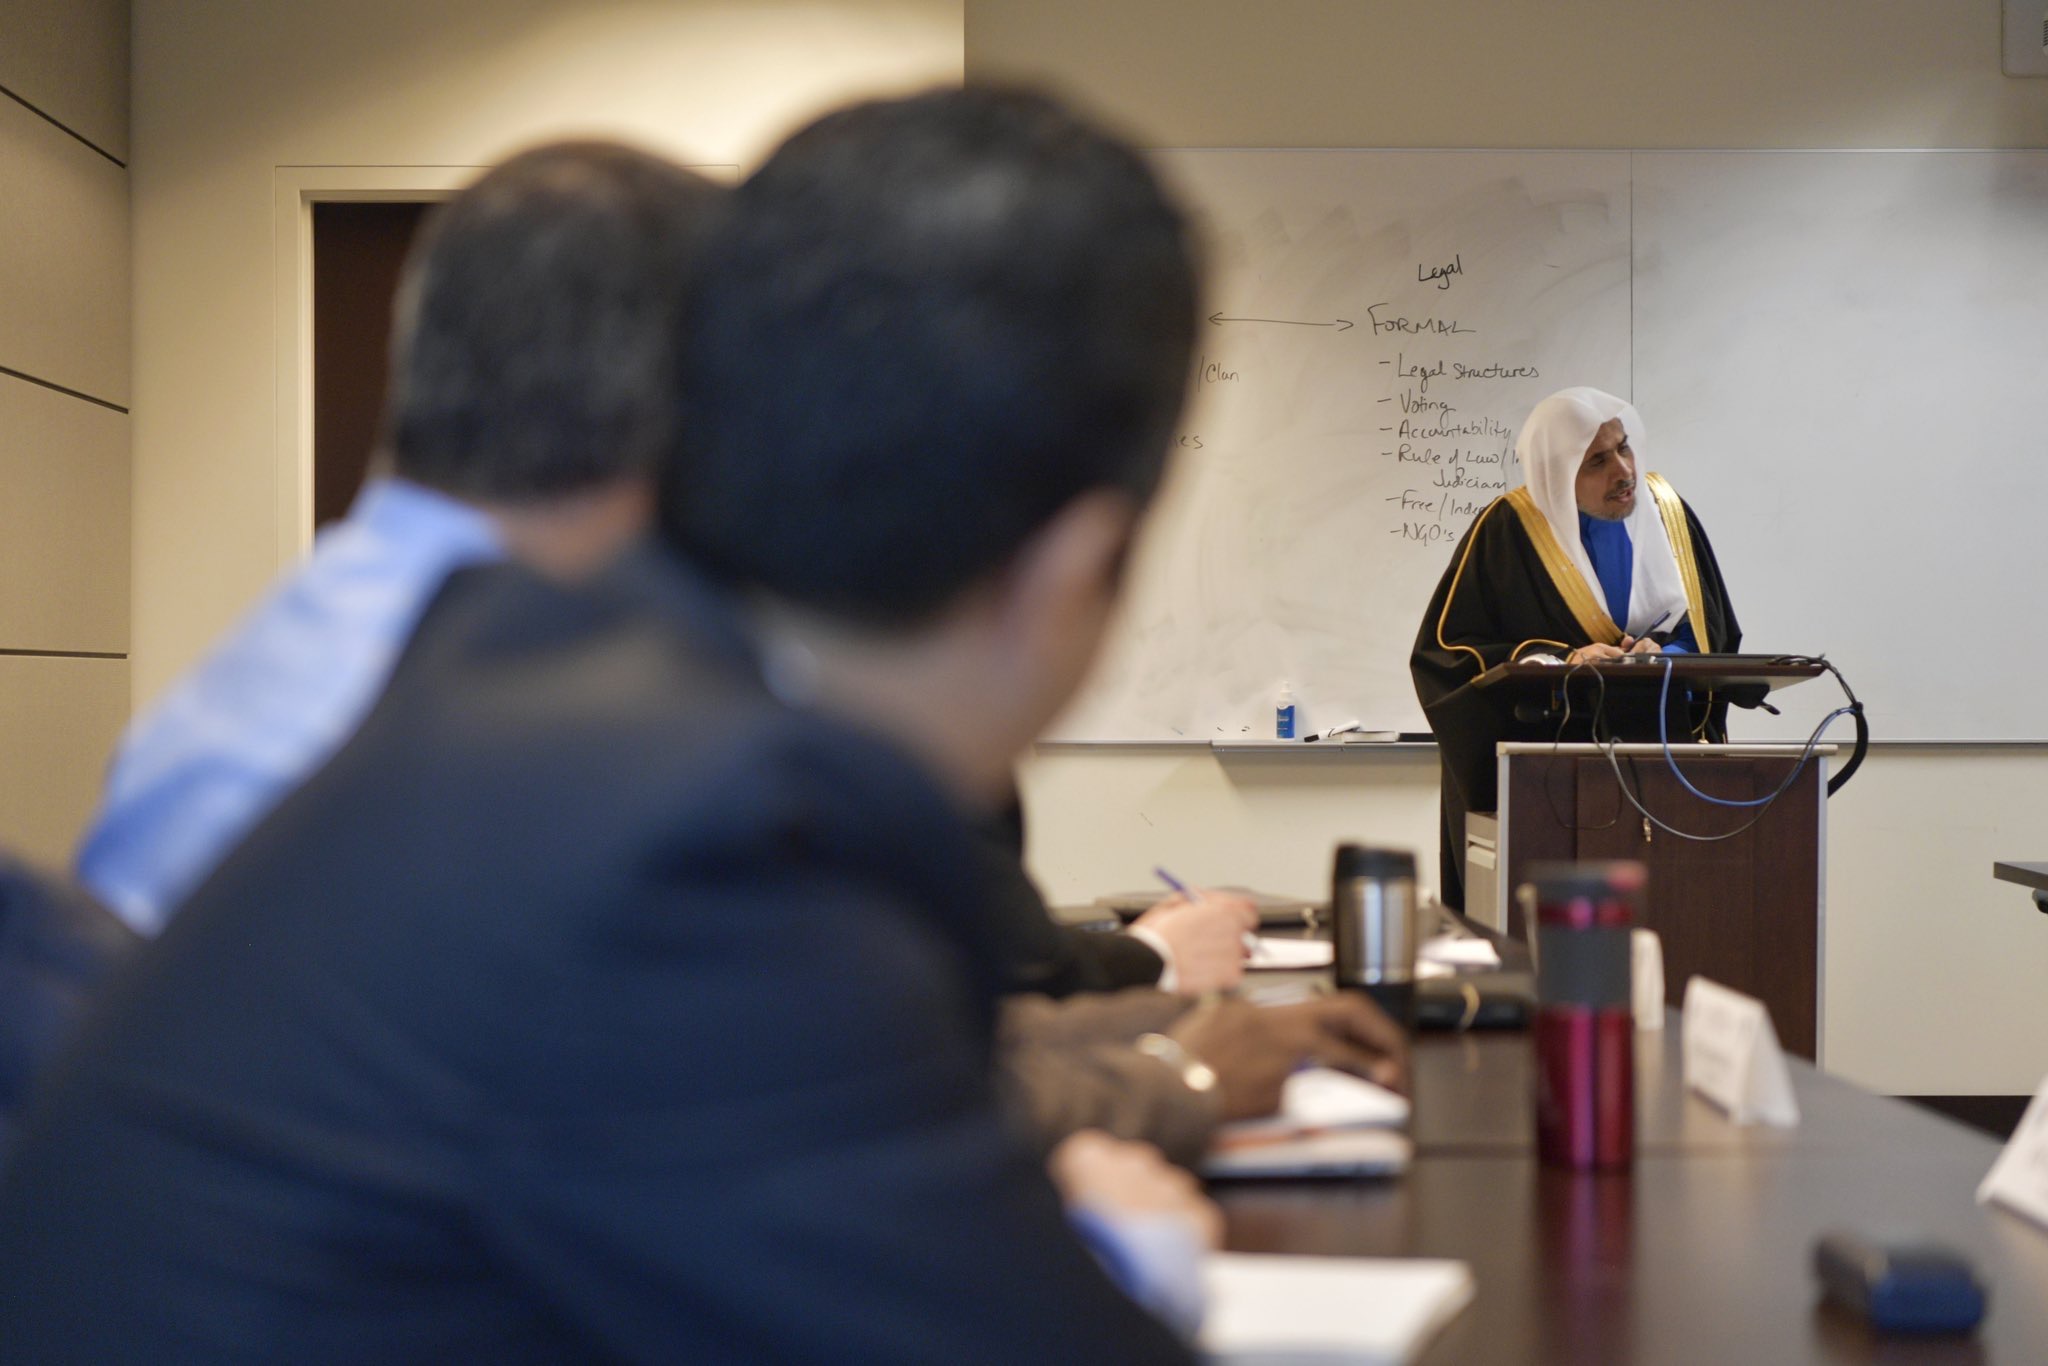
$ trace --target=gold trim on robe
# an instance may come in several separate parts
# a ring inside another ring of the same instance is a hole
[[[1527,487],[1523,486],[1506,495],[1504,500],[1514,508],[1538,556],[1577,622],[1593,642],[1618,646],[1625,634],[1613,621],[1575,564],[1563,549],[1547,519],[1537,506]]]
[[[1475,520],[1467,534],[1466,541],[1437,623],[1436,638],[1438,647],[1446,651],[1461,651],[1472,656],[1476,665],[1476,674],[1486,671],[1485,658],[1479,651],[1469,646],[1449,644],[1444,638],[1444,628],[1451,605],[1454,601],[1480,527],[1488,517],[1506,499],[1497,497]],[[1509,658],[1511,662],[1520,658],[1522,652],[1536,645],[1549,645],[1568,651],[1572,648],[1568,643],[1542,638],[1533,638],[1519,643],[1510,651]]]
[[[1659,473],[1646,472],[1641,482],[1649,490],[1656,505],[1677,563],[1697,643],[1701,652],[1712,652],[1717,646],[1710,640],[1700,576],[1683,504],[1673,488]]]
[[[1456,571],[1440,612],[1436,630],[1438,648],[1448,651],[1460,650],[1474,657],[1479,673],[1487,669],[1484,657],[1479,651],[1468,646],[1453,646],[1444,640],[1444,627],[1451,605],[1455,600],[1471,552],[1477,541],[1480,527],[1498,506],[1501,500],[1497,498],[1480,515],[1468,530]]]

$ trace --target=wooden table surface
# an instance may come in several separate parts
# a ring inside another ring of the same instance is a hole
[[[1665,1032],[1638,1035],[1638,1163],[1628,1176],[1579,1176],[1542,1167],[1533,1156],[1527,1035],[1425,1036],[1416,1054],[1415,1160],[1405,1177],[1390,1182],[1242,1183],[1217,1186],[1233,1250],[1458,1258],[1473,1266],[1477,1298],[1420,1359],[1427,1363],[2048,1362],[2048,1231],[1972,1200],[1998,1149],[1990,1138],[1909,1104],[1874,1095],[1790,1061],[1802,1122],[1796,1129],[1740,1128],[1682,1089],[1675,1014]],[[1819,1304],[1810,1253],[1817,1235],[1834,1227],[1944,1241],[1969,1256],[1990,1288],[1989,1311],[1976,1337],[1966,1339],[1883,1339]]]

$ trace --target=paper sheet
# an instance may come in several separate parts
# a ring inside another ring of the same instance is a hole
[[[1475,1287],[1469,1266],[1458,1261],[1219,1254],[1210,1257],[1205,1277],[1210,1304],[1199,1340],[1200,1347],[1218,1359],[1394,1363],[1410,1361],[1472,1299]]]
[[[1413,1153],[1412,1142],[1401,1132],[1379,1128],[1346,1128],[1318,1131],[1251,1142],[1244,1146],[1213,1147],[1203,1158],[1198,1172],[1207,1179],[1385,1178],[1407,1171]]]
[[[1297,970],[1331,966],[1334,961],[1334,946],[1327,940],[1290,939],[1262,936],[1256,939],[1257,947],[1248,955],[1246,967],[1253,970]]]
[[[1420,962],[1441,964],[1456,969],[1498,969],[1501,960],[1495,946],[1488,940],[1481,938],[1444,935],[1426,940],[1417,951]]]

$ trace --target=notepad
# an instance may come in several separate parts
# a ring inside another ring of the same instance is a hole
[[[1391,1178],[1406,1171],[1412,1156],[1412,1145],[1404,1133],[1383,1129],[1339,1129],[1271,1139],[1244,1146],[1214,1147],[1201,1160],[1200,1175],[1213,1180],[1339,1179]]]
[[[1453,969],[1498,969],[1501,963],[1499,954],[1493,943],[1483,938],[1462,936],[1442,935],[1427,939],[1418,949],[1418,960],[1427,963],[1437,963]]]
[[[1406,1122],[1411,1108],[1406,1098],[1364,1079],[1329,1068],[1309,1068],[1293,1074],[1284,1085],[1280,1110],[1272,1116],[1222,1125],[1201,1165],[1202,1174],[1213,1179],[1395,1175],[1406,1169],[1413,1149],[1406,1136],[1394,1130]]]
[[[1226,1124],[1219,1131],[1218,1139],[1247,1138],[1343,1127],[1394,1127],[1406,1123],[1411,1109],[1410,1102],[1399,1094],[1366,1079],[1330,1067],[1309,1067],[1293,1073],[1283,1085],[1280,1108],[1274,1115]]]
[[[1204,1269],[1209,1304],[1198,1345],[1215,1359],[1245,1363],[1401,1363],[1409,1361],[1472,1300],[1476,1288],[1468,1265],[1459,1261],[1220,1254],[1211,1255]]]
[[[1293,939],[1262,936],[1256,939],[1256,946],[1247,954],[1246,967],[1253,970],[1301,970],[1332,966],[1334,959],[1334,948],[1329,940]]]

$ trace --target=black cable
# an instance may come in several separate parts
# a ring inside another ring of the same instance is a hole
[[[1554,785],[1558,772],[1570,773],[1560,764],[1545,773],[1543,788],[1546,803],[1558,827],[1576,832],[1609,830],[1619,822],[1622,804],[1618,798],[1614,815],[1605,823],[1598,825],[1579,825],[1575,814],[1568,816],[1560,810]],[[1569,665],[1560,683],[1563,706],[1562,718],[1553,739],[1553,758],[1562,743],[1572,715],[1570,681],[1579,670],[1592,667],[1591,661],[1583,660]],[[1599,689],[1594,713],[1596,718],[1604,712],[1606,699],[1605,676],[1595,667],[1592,675]]]
[[[1855,745],[1850,758],[1839,773],[1830,780],[1828,787],[1829,798],[1846,785],[1860,767],[1867,754],[1870,738],[1868,723],[1863,705],[1855,695],[1844,677],[1832,662],[1823,657],[1816,660],[1833,675],[1848,701],[1848,710],[1852,718],[1856,733]]]

